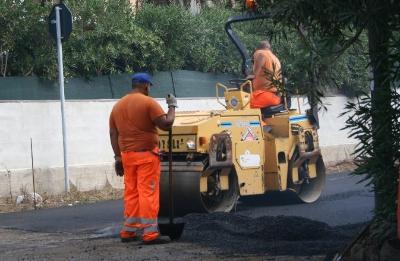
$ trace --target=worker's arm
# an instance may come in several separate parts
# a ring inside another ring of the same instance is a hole
[[[255,76],[254,74],[251,74],[247,75],[245,79],[248,80],[252,80],[256,77]]]
[[[166,102],[168,106],[168,110],[167,115],[163,115],[155,119],[154,122],[158,128],[162,130],[167,131],[171,129],[174,121],[175,119],[175,109],[177,106],[177,101],[176,97],[172,94],[168,94],[166,98]]]
[[[118,138],[119,134],[117,129],[110,127],[110,139],[113,151],[114,151],[115,158],[116,160],[121,159],[121,154],[118,142]]]
[[[172,126],[175,119],[175,108],[174,106],[170,106],[166,115],[165,114],[155,119],[154,122],[159,129],[166,131],[170,130]]]
[[[110,127],[110,137],[112,148],[113,148],[115,161],[114,166],[116,174],[121,177],[124,175],[124,170],[122,161],[121,156],[121,154],[118,142],[118,138],[119,134],[117,130],[117,129]]]
[[[276,93],[278,92],[278,89],[275,87],[270,87],[268,88],[267,86],[267,89],[269,92]]]

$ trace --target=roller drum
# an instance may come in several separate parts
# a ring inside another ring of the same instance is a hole
[[[302,202],[307,203],[312,203],[318,200],[322,193],[323,189],[325,185],[326,176],[324,163],[322,157],[321,157],[317,160],[316,165],[317,169],[317,177],[310,180],[309,183],[304,183],[296,189],[296,193],[298,197]]]
[[[200,179],[202,172],[195,171],[189,172],[181,172],[173,171],[173,189],[174,211],[174,216],[182,216],[188,213],[198,213],[207,212],[202,202],[200,190]],[[169,212],[168,199],[168,171],[161,171],[160,188],[160,209],[159,216],[168,216]]]
[[[290,183],[288,186],[295,194],[297,198],[300,202],[307,203],[312,203],[318,200],[320,197],[324,188],[326,179],[325,166],[322,157],[320,156],[316,162],[316,167],[317,177],[310,179],[306,182],[302,182],[301,184],[294,184],[290,180]],[[293,162],[292,160],[289,164],[289,180],[293,179],[291,178],[291,173]]]
[[[239,196],[239,191],[237,183],[237,177],[234,169],[230,169],[228,180],[229,184],[228,189],[222,190],[218,176],[220,173],[220,169],[215,169],[205,172],[203,162],[194,162],[190,164],[175,162],[173,166],[173,188],[174,216],[183,216],[189,213],[199,213],[230,212],[236,203]],[[169,187],[168,176],[169,174],[165,167],[162,167],[160,183],[160,208],[159,217],[165,217],[169,215],[169,208],[168,197]],[[203,175],[207,175],[207,192],[200,192],[200,180]]]

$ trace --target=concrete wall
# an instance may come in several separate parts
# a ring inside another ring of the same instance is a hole
[[[60,104],[56,101],[9,101],[0,103],[0,197],[19,194],[21,189],[32,191],[30,139],[32,137],[35,175],[37,191],[41,194],[45,192],[51,194],[61,193],[64,189],[63,156],[61,127]],[[123,188],[122,179],[115,176],[112,168],[113,156],[108,134],[108,117],[115,100],[77,100],[67,102],[66,107],[68,154],[70,169],[70,183],[79,190],[84,191],[95,189],[102,189],[107,183],[117,188]],[[347,132],[339,130],[344,126],[345,118],[337,118],[343,109],[347,98],[343,97],[328,97],[325,102],[329,111],[320,113],[320,139],[325,161],[329,164],[348,159],[356,141],[347,138]],[[179,99],[179,110],[198,110],[223,109],[214,98]],[[307,106],[305,100],[300,99],[301,106],[303,111]],[[158,99],[161,105],[166,109],[164,99]],[[293,107],[297,106],[297,101],[293,100]]]

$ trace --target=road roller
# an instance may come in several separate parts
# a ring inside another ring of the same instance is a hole
[[[171,149],[172,153],[173,203],[175,216],[182,216],[189,213],[199,213],[228,212],[232,210],[240,197],[265,194],[270,191],[290,191],[303,203],[314,203],[320,196],[325,183],[325,169],[319,145],[318,132],[318,111],[312,108],[302,115],[297,109],[290,109],[290,99],[286,97],[280,105],[259,109],[250,109],[251,81],[235,80],[228,86],[220,83],[216,83],[216,99],[225,109],[221,110],[178,112],[172,130]],[[266,16],[244,15],[230,18],[224,28],[229,37],[237,48],[242,58],[242,72],[244,76],[251,74],[252,62],[247,50],[231,28],[232,23],[268,18]],[[168,156],[164,156],[161,163],[160,216],[167,216],[169,212]],[[162,151],[169,151],[167,132],[159,131],[160,137],[159,146]]]
[[[216,87],[217,101],[226,109],[218,111],[178,112],[172,130],[172,164],[174,207],[174,214],[179,217],[189,213],[214,212],[230,212],[240,197],[264,194],[270,191],[292,191],[301,202],[312,203],[320,197],[325,181],[325,169],[319,146],[319,142],[316,122],[312,113],[301,114],[295,109],[287,109],[284,104],[275,106],[266,110],[251,109],[249,104],[251,94],[243,90],[252,83],[246,80],[239,88],[225,85],[218,83]],[[160,217],[168,214],[168,157],[163,157],[161,164]],[[159,148],[164,151],[168,151],[168,133],[160,131]],[[222,89],[224,96],[224,100],[219,99],[219,94]]]

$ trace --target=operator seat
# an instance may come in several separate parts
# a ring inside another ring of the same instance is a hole
[[[285,111],[286,111],[284,99],[285,99],[282,95],[281,99],[281,103],[277,105],[265,107],[266,108],[261,108],[261,111],[263,118],[268,118],[277,113],[279,113]],[[290,96],[286,96],[287,104],[287,106],[290,110],[291,106],[291,98]]]
[[[263,108],[261,108],[261,112],[264,118],[268,118],[277,113],[281,112],[285,110],[285,105],[281,103],[282,104],[267,107]]]

